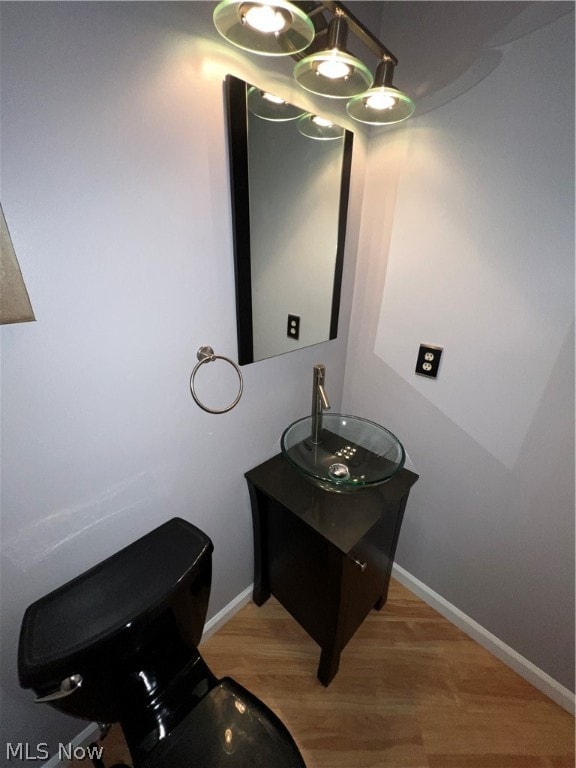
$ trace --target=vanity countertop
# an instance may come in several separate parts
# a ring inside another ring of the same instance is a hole
[[[381,518],[388,513],[395,515],[399,503],[418,479],[418,475],[406,469],[382,485],[352,493],[340,493],[324,490],[314,485],[299,474],[281,454],[277,455],[245,473],[247,480],[300,518],[343,553],[348,554],[352,549]]]

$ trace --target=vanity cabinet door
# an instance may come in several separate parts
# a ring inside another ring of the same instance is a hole
[[[396,530],[398,523],[398,509],[396,512],[383,515],[381,519],[351,551],[345,561],[345,575],[343,581],[342,604],[342,632],[345,645],[356,631],[370,611],[374,608],[380,609],[386,601],[395,545],[397,539]]]

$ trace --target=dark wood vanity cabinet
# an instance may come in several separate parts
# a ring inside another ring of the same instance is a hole
[[[381,609],[386,600],[393,561],[409,491],[419,476],[404,469],[395,477],[379,487],[354,493],[335,493],[317,487],[302,478],[280,454],[246,473],[253,515],[255,572],[253,600],[261,606],[272,594],[322,648],[317,678],[327,687],[338,670],[341,652],[372,608]]]

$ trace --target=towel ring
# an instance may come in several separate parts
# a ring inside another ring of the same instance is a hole
[[[198,349],[197,356],[198,361],[193,370],[190,379],[190,388],[192,396],[197,405],[205,411],[214,414],[220,414],[228,412],[236,406],[242,396],[243,390],[243,379],[241,371],[234,361],[227,357],[214,354],[214,350],[209,346],[203,346]],[[228,407],[221,409],[212,409],[203,404],[199,399],[194,389],[195,377],[199,369],[203,364],[217,360],[218,358],[231,364],[237,372],[239,380],[239,390],[237,395],[233,402]]]

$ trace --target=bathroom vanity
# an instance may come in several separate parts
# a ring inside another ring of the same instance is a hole
[[[289,464],[281,453],[245,474],[250,492],[254,532],[254,602],[261,607],[272,594],[322,648],[317,677],[327,687],[338,671],[341,652],[373,607],[379,611],[386,602],[392,566],[408,495],[418,476],[405,468],[382,485],[354,493],[336,493],[313,485]]]

